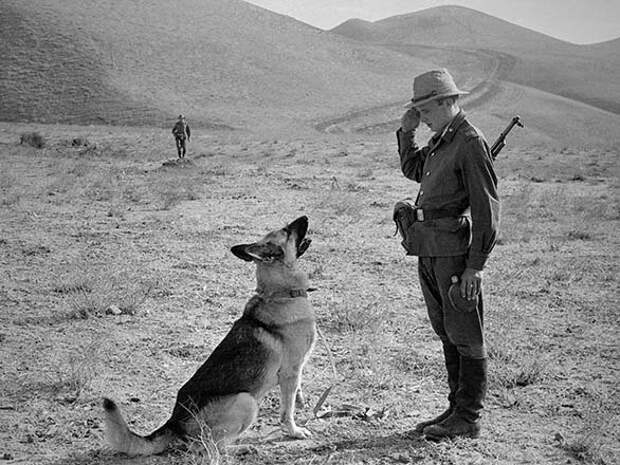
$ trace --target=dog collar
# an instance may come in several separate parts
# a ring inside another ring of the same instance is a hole
[[[264,299],[266,298],[270,299],[279,298],[293,298],[302,297],[307,298],[309,292],[314,291],[314,288],[310,288],[306,289],[293,289],[271,293],[267,295],[258,291],[258,296]]]

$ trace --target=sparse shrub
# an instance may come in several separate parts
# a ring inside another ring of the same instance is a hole
[[[20,184],[17,177],[8,173],[2,172],[0,175],[0,206],[6,207],[10,207],[19,203],[23,194],[20,190]]]
[[[26,144],[39,149],[43,148],[46,144],[46,140],[40,133],[36,132],[30,132],[28,133],[22,133],[20,136],[20,144]]]
[[[72,352],[65,363],[59,364],[56,368],[55,379],[51,380],[55,392],[63,392],[67,394],[66,399],[73,401],[77,400],[83,392],[90,387],[98,371],[101,360],[101,353],[102,347],[99,340],[91,341],[86,347],[81,348]]]
[[[153,189],[158,196],[161,210],[167,210],[177,205],[183,201],[192,200],[197,200],[199,197],[195,190],[195,183],[194,178],[183,176],[182,180],[180,176],[166,177],[165,172],[163,173],[164,179],[159,179],[159,182],[154,185]]]
[[[330,316],[329,326],[336,331],[343,333],[362,331],[369,328],[378,328],[383,320],[383,316],[378,309],[381,305],[381,301],[372,301],[364,304],[356,302],[352,303],[348,302],[343,303],[336,306]]]
[[[66,282],[56,285],[53,291],[65,295],[71,312],[70,317],[77,319],[86,319],[92,316],[104,314],[106,309],[112,305],[117,306],[123,314],[135,315],[150,293],[150,287],[136,280],[130,271],[119,265],[110,264],[99,269],[88,266],[80,267],[75,271],[75,275],[70,275]]]
[[[86,147],[90,146],[90,143],[88,139],[84,137],[77,137],[72,139],[71,144],[74,147]]]
[[[531,385],[542,381],[545,375],[546,369],[545,361],[540,358],[540,354],[536,351],[526,350],[506,340],[506,335],[496,335],[489,333],[488,354],[489,358],[494,367],[490,370],[491,381],[495,386],[504,389],[509,389]],[[497,337],[497,341],[493,340]]]
[[[195,200],[199,198],[193,190],[191,186],[181,186],[179,189],[171,188],[160,191],[161,207],[159,207],[163,210],[167,210],[177,205],[181,202],[185,200]]]
[[[195,412],[200,409],[194,407],[186,408],[200,429],[200,433],[186,438],[181,448],[174,450],[181,460],[172,462],[179,465],[219,465],[223,463],[220,449],[213,439],[211,429],[201,415]]]
[[[617,463],[617,450],[609,449],[607,437],[616,434],[620,425],[618,423],[620,418],[617,413],[617,403],[606,394],[600,392],[595,394],[583,408],[583,424],[576,434],[568,438],[556,433],[556,439],[559,443],[559,447],[566,451],[569,455],[584,464],[603,465]]]
[[[567,235],[568,239],[573,240],[580,240],[585,241],[590,240],[592,239],[592,235],[588,232],[580,230],[570,230]]]

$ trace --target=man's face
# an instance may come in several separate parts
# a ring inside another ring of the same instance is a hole
[[[442,102],[435,100],[416,107],[416,108],[420,114],[421,121],[429,127],[434,132],[440,131],[444,126],[450,122],[453,116],[450,107],[446,102]]]

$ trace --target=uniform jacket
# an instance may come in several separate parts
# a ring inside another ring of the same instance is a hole
[[[482,270],[495,244],[499,223],[499,201],[497,191],[497,181],[488,145],[482,133],[467,121],[465,114],[462,110],[441,134],[436,134],[425,147],[420,148],[415,144],[413,132],[397,131],[398,145],[402,172],[408,178],[420,183],[420,189],[416,205],[424,210],[443,210],[460,212],[451,216],[414,222],[409,233],[412,238],[409,248],[411,254],[426,257],[467,255],[467,267]]]
[[[189,125],[184,121],[177,121],[174,126],[172,130],[172,132],[176,138],[185,139],[187,136],[188,140],[191,136],[191,133]]]

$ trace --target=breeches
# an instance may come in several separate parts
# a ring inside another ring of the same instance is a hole
[[[478,295],[476,310],[470,312],[455,309],[450,302],[448,295],[449,288],[451,284],[451,277],[455,275],[460,278],[466,267],[466,255],[450,257],[419,257],[418,264],[419,278],[431,325],[444,344],[454,345],[462,356],[475,359],[486,358],[486,350],[483,331],[483,307],[482,292]]]

